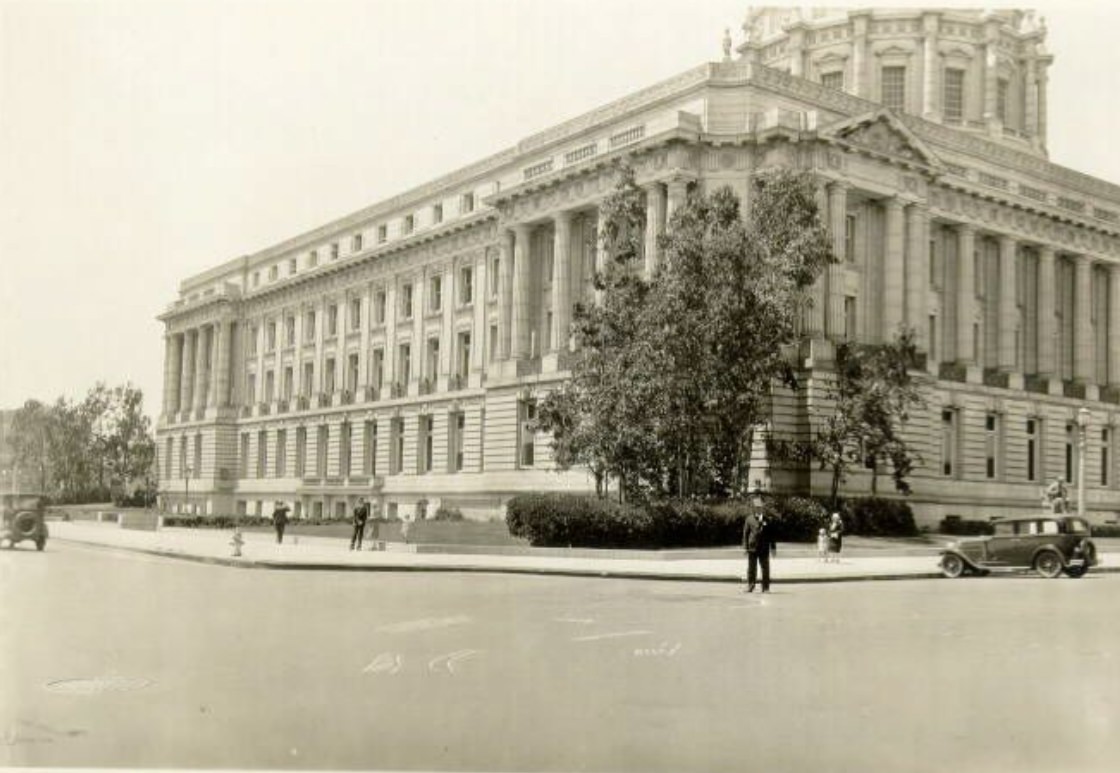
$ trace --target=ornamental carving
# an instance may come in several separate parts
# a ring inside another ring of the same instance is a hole
[[[877,152],[897,157],[920,162],[925,162],[911,145],[908,139],[902,134],[883,122],[879,121],[865,126],[855,128],[840,135],[844,140],[854,145],[866,147]]]

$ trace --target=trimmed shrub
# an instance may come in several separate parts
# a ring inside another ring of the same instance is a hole
[[[464,517],[460,509],[455,507],[446,507],[442,506],[435,511],[432,520],[436,521],[463,521]]]
[[[649,535],[651,520],[645,512],[636,507],[590,496],[561,494],[530,494],[513,497],[507,504],[507,526],[512,536],[527,539],[532,546],[558,546],[606,548],[617,547],[650,547]]]
[[[1120,524],[1098,524],[1090,526],[1091,535],[1095,537],[1120,537]]]
[[[992,524],[988,521],[963,519],[959,516],[946,516],[939,524],[939,533],[956,536],[981,536],[993,534]]]
[[[827,512],[820,502],[810,498],[791,496],[775,496],[766,498],[765,503],[766,515],[775,527],[775,540],[779,542],[811,542],[815,540],[819,529],[827,523]]]
[[[841,501],[838,508],[831,507],[831,500],[826,497],[815,498],[825,509],[826,516],[838,511],[841,515],[844,525],[844,534],[877,537],[909,537],[916,536],[920,533],[914,518],[912,510],[907,502],[900,500],[875,497],[861,497]]]

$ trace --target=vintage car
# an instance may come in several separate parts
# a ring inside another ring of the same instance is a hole
[[[1041,514],[1000,519],[993,522],[993,535],[963,539],[948,544],[941,554],[940,567],[945,577],[956,578],[968,573],[984,575],[994,570],[1033,569],[1045,578],[1055,578],[1064,573],[1072,578],[1080,577],[1097,563],[1096,547],[1090,538],[1089,523],[1077,516]]]
[[[0,547],[11,548],[21,541],[32,541],[41,552],[45,547],[48,536],[48,530],[44,520],[44,503],[41,495],[9,493],[0,495],[0,515],[2,515],[2,526],[0,526]]]

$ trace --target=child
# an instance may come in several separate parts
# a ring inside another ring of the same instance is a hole
[[[829,543],[827,530],[822,527],[819,531],[817,543],[818,553],[819,562],[828,562],[828,557]]]

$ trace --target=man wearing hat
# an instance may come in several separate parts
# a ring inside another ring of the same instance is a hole
[[[756,584],[757,570],[761,564],[762,579],[762,592],[768,592],[770,583],[770,557],[776,550],[771,524],[767,520],[764,510],[761,486],[756,482],[748,492],[749,510],[744,522],[743,539],[743,546],[748,558],[747,585],[744,592],[753,592]]]
[[[283,501],[276,501],[272,516],[273,523],[276,533],[276,540],[278,544],[282,543],[285,529],[288,519],[288,513],[289,509]]]

